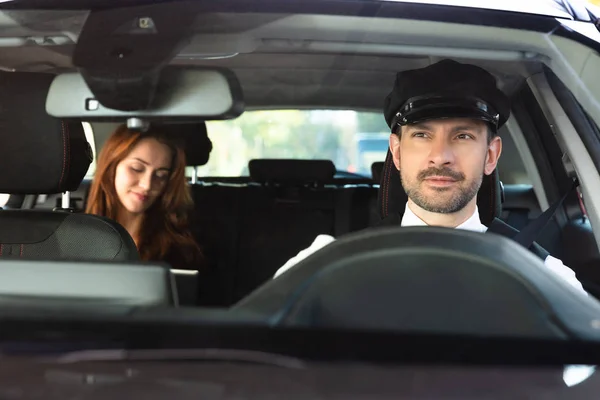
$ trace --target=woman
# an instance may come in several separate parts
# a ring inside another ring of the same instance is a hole
[[[188,213],[194,206],[187,186],[185,174],[186,161],[184,151],[170,140],[157,128],[150,128],[147,132],[141,133],[127,129],[126,125],[121,125],[106,142],[99,156],[95,177],[91,186],[86,212],[107,217],[119,222],[129,233],[135,241],[142,260],[151,261],[164,261],[176,268],[197,268],[202,259],[202,255],[188,227]]]

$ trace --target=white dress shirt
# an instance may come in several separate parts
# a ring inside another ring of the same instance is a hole
[[[302,260],[335,240],[335,238],[329,235],[318,235],[309,247],[301,251],[294,257],[289,260],[275,273],[274,278],[275,278]],[[587,294],[571,269],[564,265],[560,259],[550,256],[545,259],[544,263],[548,268],[576,288]],[[478,209],[476,208],[474,214],[463,223],[455,228],[485,233],[488,228],[480,222]],[[402,227],[415,226],[427,226],[427,224],[413,213],[407,203],[401,223]]]

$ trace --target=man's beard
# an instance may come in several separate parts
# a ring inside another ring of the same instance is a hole
[[[417,206],[426,211],[434,213],[447,214],[451,214],[461,211],[477,194],[481,186],[483,178],[483,171],[479,178],[467,183],[465,187],[465,178],[464,174],[445,168],[430,168],[419,173],[414,183],[402,177],[401,171],[400,176],[403,187],[409,199],[413,201]],[[426,196],[422,191],[420,186],[426,178],[432,176],[443,176],[452,178],[457,182],[458,192],[449,199],[443,194],[455,189],[455,187],[445,187],[433,188],[434,191],[439,192],[439,196]]]

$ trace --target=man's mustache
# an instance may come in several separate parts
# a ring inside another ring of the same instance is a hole
[[[422,171],[417,175],[417,179],[421,181],[429,177],[433,176],[448,177],[456,181],[461,181],[465,179],[464,174],[460,172],[454,171],[448,168],[431,168]]]

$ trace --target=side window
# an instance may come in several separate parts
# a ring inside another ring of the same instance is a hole
[[[91,125],[87,122],[82,122],[83,127],[87,141],[90,143],[92,150],[93,155],[93,159],[87,172],[84,179],[90,179],[94,176],[96,168],[96,158],[97,156],[93,130]]]
[[[600,130],[596,123],[576,100],[574,100],[584,116],[586,121],[587,121],[597,137],[600,138]],[[587,211],[585,205],[585,201],[583,193],[580,186],[577,189],[579,203],[581,210],[582,214],[587,218],[588,216]]]
[[[584,174],[599,168],[597,161],[600,157],[600,129],[594,120],[585,110],[570,90],[551,70],[546,70],[546,77],[551,90],[560,104],[571,123],[581,139],[594,165],[594,169],[585,169],[577,173]],[[572,159],[565,152],[566,144],[563,139],[558,142],[563,154],[562,162],[567,174],[572,177],[577,176]],[[587,217],[587,211],[585,205],[585,198],[581,189],[582,188],[578,188],[578,200],[582,215]]]

